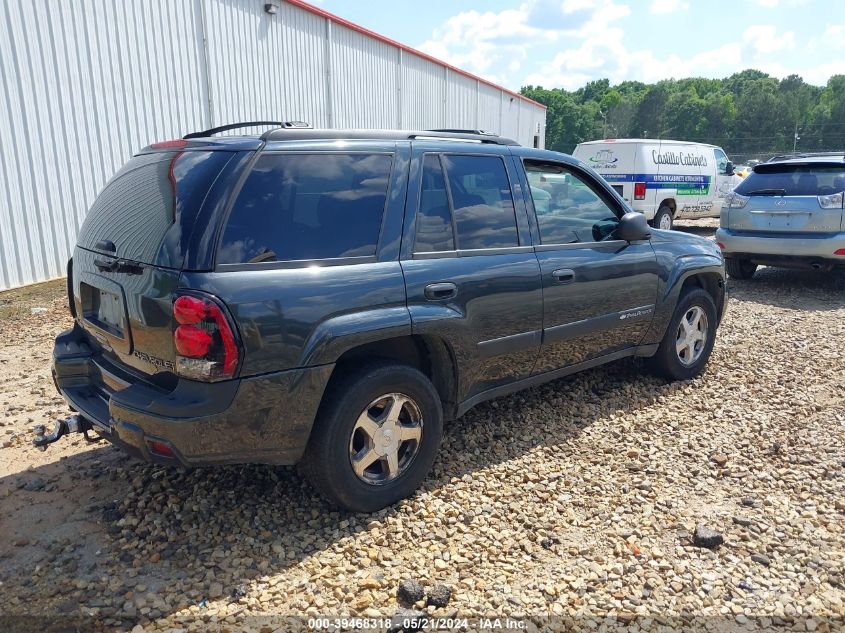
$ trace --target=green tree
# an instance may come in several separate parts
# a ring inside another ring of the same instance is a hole
[[[747,69],[724,79],[690,78],[660,81],[652,85],[630,80],[613,86],[608,79],[593,80],[575,91],[527,85],[521,93],[548,106],[546,147],[570,153],[579,142],[610,136],[619,138],[644,136],[708,142],[722,146],[731,154],[747,157],[786,152],[792,150],[796,125],[800,138],[797,148],[809,150],[845,149],[845,75],[832,76],[825,86],[809,85],[797,74],[780,80],[758,70]]]

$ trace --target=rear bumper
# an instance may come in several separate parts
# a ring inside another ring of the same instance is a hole
[[[173,390],[164,390],[138,380],[107,361],[88,346],[84,333],[76,327],[56,337],[53,359],[53,375],[58,390],[70,405],[92,423],[97,433],[130,453],[147,461],[192,466],[234,463],[294,464],[300,459],[305,449],[319,404],[333,367],[329,365],[293,370],[216,383],[205,383],[180,379]],[[150,442],[162,442],[172,449],[173,458],[164,457],[150,451]]]
[[[723,228],[719,228],[716,233],[716,241],[723,246],[724,257],[741,257],[747,259],[763,261],[775,261],[779,259],[787,263],[791,260],[800,261],[820,261],[827,265],[836,264],[845,266],[845,255],[834,255],[835,251],[845,248],[845,233],[822,234],[817,237],[806,234],[791,235],[780,233],[769,236],[759,233],[738,232]]]

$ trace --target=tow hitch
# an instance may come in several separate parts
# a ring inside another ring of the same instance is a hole
[[[59,440],[62,437],[70,433],[83,433],[87,441],[92,442],[100,441],[103,438],[92,438],[88,436],[88,431],[93,429],[92,423],[79,415],[72,415],[67,418],[55,421],[53,430],[50,434],[46,434],[46,425],[38,425],[32,428],[36,436],[33,440],[33,444],[41,450],[45,451],[48,445]]]

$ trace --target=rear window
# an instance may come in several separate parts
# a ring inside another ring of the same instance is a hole
[[[218,264],[235,264],[375,256],[383,217],[393,156],[386,154],[301,154],[265,154],[257,162],[238,195],[225,228],[218,255]]]
[[[229,152],[189,151],[146,154],[134,157],[112,178],[94,202],[80,230],[78,245],[92,250],[99,241],[113,241],[118,256],[131,261],[177,268],[181,267],[184,254],[184,245],[189,237],[197,214],[214,180],[233,155]]]
[[[753,195],[817,196],[834,194],[845,190],[845,165],[828,165],[784,164],[759,167],[760,171],[754,171],[734,190],[739,194],[747,196]]]

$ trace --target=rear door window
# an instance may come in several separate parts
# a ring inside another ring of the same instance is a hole
[[[514,247],[519,245],[514,205],[510,184],[503,160],[498,156],[460,155],[443,155],[457,232],[457,249],[476,249]]]
[[[445,179],[439,155],[428,154],[424,156],[422,179],[416,225],[415,252],[455,251],[455,241],[451,213]]]
[[[758,166],[735,190],[738,194],[746,196],[753,195],[816,196],[834,194],[845,190],[845,165],[780,164],[774,165]]]
[[[392,154],[377,154],[282,153],[265,155],[258,159],[236,199],[225,228],[218,253],[218,264],[239,264],[375,256],[383,218],[392,163]]]

